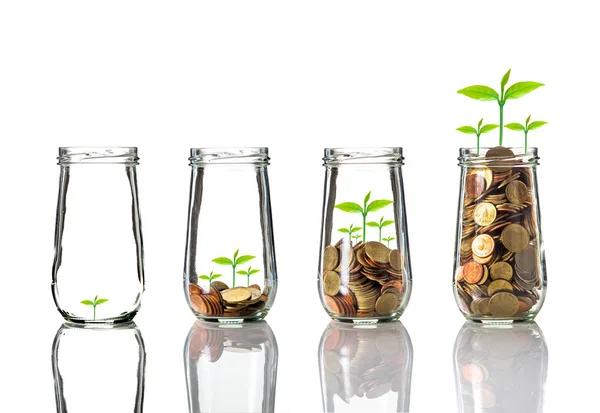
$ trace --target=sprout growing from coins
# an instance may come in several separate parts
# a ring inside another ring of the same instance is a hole
[[[351,223],[350,227],[346,228],[340,228],[339,227],[338,232],[345,233],[349,234],[350,240],[350,242],[353,237],[352,233],[353,234],[359,231],[363,228],[359,227],[354,227],[353,223],[352,225]]]
[[[487,124],[482,126],[483,120],[483,117],[478,123],[477,128],[469,126],[461,126],[456,130],[466,134],[476,134],[477,140],[477,156],[479,156],[480,148],[480,135],[491,131],[499,127],[497,124]]]
[[[258,269],[252,269],[252,268],[250,265],[246,271],[242,270],[238,271],[237,274],[241,275],[245,275],[247,278],[247,284],[248,288],[250,286],[250,282],[249,280],[251,275],[252,275],[257,273],[261,271]]]
[[[358,242],[362,237],[362,235],[358,234],[354,235],[352,237],[355,241],[357,244]]]
[[[544,121],[536,121],[530,122],[531,115],[529,115],[526,120],[524,125],[517,123],[510,123],[505,126],[508,129],[516,131],[523,131],[525,139],[524,144],[524,149],[525,153],[527,152],[528,140],[527,142],[528,136],[528,132],[535,129],[539,128],[548,123]]]
[[[366,225],[370,227],[378,228],[379,230],[379,242],[383,241],[382,240],[382,228],[390,225],[394,223],[394,221],[392,220],[385,220],[384,222],[384,217],[382,216],[379,222],[368,222]]]
[[[396,239],[394,238],[396,237],[390,236],[388,237],[382,238],[382,241],[385,241],[387,244],[388,249],[390,246],[390,242]]]
[[[214,280],[221,277],[223,275],[221,274],[214,274],[212,270],[209,275],[200,275],[198,278],[209,281],[209,285],[211,285],[213,280]]]
[[[232,259],[225,257],[218,257],[212,260],[214,262],[220,265],[226,265],[232,267],[232,288],[235,288],[236,268],[237,266],[248,262],[257,257],[250,255],[246,255],[238,256],[239,252],[239,249],[235,251]]]
[[[504,114],[504,107],[507,100],[519,98],[528,94],[540,87],[545,85],[534,81],[516,82],[505,90],[507,84],[510,76],[511,71],[510,68],[502,78],[500,84],[500,93],[490,87],[482,85],[475,85],[460,89],[457,93],[462,94],[473,99],[481,101],[496,101],[499,106],[499,146],[503,145],[503,132],[504,126],[503,122]]]
[[[363,206],[353,202],[346,202],[335,205],[335,208],[339,209],[345,212],[352,213],[361,213],[363,220],[363,224],[362,228],[363,232],[362,237],[363,241],[366,242],[366,228],[367,224],[366,220],[369,212],[374,212],[380,210],[394,202],[390,200],[375,200],[369,203],[371,192],[370,190],[365,197],[363,202]]]
[[[96,320],[96,307],[110,300],[103,298],[98,299],[98,295],[97,294],[93,300],[85,300],[81,301],[81,304],[88,306],[92,306],[93,308],[93,320]]]

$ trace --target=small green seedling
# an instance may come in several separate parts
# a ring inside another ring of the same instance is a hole
[[[539,128],[548,123],[544,121],[536,121],[530,122],[531,115],[529,115],[526,120],[524,125],[517,123],[510,123],[505,126],[508,129],[516,131],[523,131],[525,137],[524,150],[527,154],[528,138],[528,132],[535,129]]]
[[[339,227],[338,232],[345,233],[349,234],[350,242],[352,238],[354,233],[359,231],[363,228],[359,227],[354,227],[352,223],[349,228],[340,228]]]
[[[379,230],[379,242],[383,241],[382,240],[382,228],[386,226],[388,226],[394,223],[394,221],[392,220],[388,220],[384,221],[384,217],[382,216],[379,222],[368,222],[366,225],[370,227],[378,228]]]
[[[395,237],[389,236],[390,237],[386,237],[382,239],[382,240],[387,242],[387,246],[389,249],[390,245],[390,241],[396,240],[395,239]]]
[[[355,213],[360,213],[363,218],[363,231],[362,238],[365,243],[366,241],[366,219],[369,212],[374,212],[380,210],[385,207],[393,203],[393,201],[389,200],[374,200],[368,204],[371,194],[370,190],[364,199],[362,208],[359,204],[351,202],[345,202],[334,206],[344,212]]]
[[[233,280],[232,281],[232,288],[235,288],[236,267],[247,262],[257,257],[250,255],[246,255],[238,256],[239,252],[239,249],[235,251],[232,259],[225,257],[219,257],[212,260],[214,262],[220,265],[227,265],[232,267]]]
[[[89,306],[93,306],[93,320],[96,320],[96,306],[100,305],[110,300],[104,298],[98,299],[98,295],[97,294],[93,300],[84,300],[80,303]]]
[[[223,275],[221,274],[213,274],[213,271],[211,271],[209,275],[201,275],[197,278],[199,278],[203,280],[207,280],[209,281],[209,285],[211,285],[213,280],[214,280],[221,277]]]
[[[250,286],[250,282],[249,280],[250,276],[259,272],[261,271],[257,269],[252,269],[251,265],[246,271],[241,270],[236,273],[238,274],[247,276],[247,286]]]
[[[357,234],[351,237],[355,240],[356,243],[363,237],[359,234]]]
[[[509,69],[501,79],[500,88],[500,93],[496,92],[493,88],[482,85],[475,85],[464,88],[456,92],[480,101],[497,101],[499,108],[499,145],[502,146],[503,140],[503,123],[504,107],[507,100],[519,98],[531,92],[544,85],[544,84],[532,81],[520,82],[515,83],[505,90],[507,84],[509,79],[511,70]]]
[[[482,126],[483,118],[478,122],[477,128],[469,126],[461,126],[456,130],[466,134],[476,134],[477,138],[477,156],[479,156],[480,150],[480,135],[492,131],[500,126],[496,124],[487,124]]]

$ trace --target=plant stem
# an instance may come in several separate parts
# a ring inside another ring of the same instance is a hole
[[[382,228],[380,225],[379,230],[379,241],[381,244],[382,238]]]
[[[503,112],[504,102],[501,102],[499,103],[500,107],[500,114],[499,127],[500,131],[499,136],[499,146],[502,146],[503,140]]]
[[[249,279],[250,275],[248,273],[247,278],[247,286],[248,288],[250,284],[249,283]]]
[[[96,305],[94,305],[93,308],[93,319],[95,322],[96,318]]]
[[[479,156],[480,152],[480,134],[477,134],[477,154],[475,155]]]
[[[232,288],[235,288],[235,284],[236,272],[235,274],[236,265],[232,265],[233,271],[233,275]]]
[[[363,214],[363,242],[366,242],[366,216],[367,216],[366,212],[364,213]]]
[[[525,139],[524,152],[526,155],[527,151],[527,142],[528,132],[529,131],[525,130]]]

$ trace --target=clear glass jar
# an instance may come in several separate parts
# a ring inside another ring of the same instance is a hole
[[[138,163],[137,148],[109,147],[96,148],[63,147],[59,149],[60,180],[56,222],[52,290],[56,307],[67,321],[82,323],[117,323],[131,320],[139,309],[144,286],[143,248],[138,196],[136,167]]]
[[[401,168],[403,164],[402,148],[325,148],[324,164],[326,171],[320,257],[319,263],[318,286],[322,304],[330,317],[336,320],[368,323],[399,318],[407,306],[411,291],[411,273],[408,238]]]
[[[548,350],[541,330],[536,323],[519,323],[511,325],[485,325],[466,322],[458,334],[455,342],[454,357],[455,379],[460,413],[475,412],[516,412],[539,413],[543,412],[544,396],[548,362]]]
[[[278,349],[276,339],[269,325],[265,321],[241,324],[219,324],[197,321],[190,330],[185,344],[184,355],[189,408],[190,413],[211,412],[275,412],[275,396],[278,360]]]
[[[273,304],[277,289],[277,279],[267,166],[269,162],[268,148],[191,148],[190,165],[192,169],[189,207],[184,284],[185,295],[191,309],[198,318],[226,322],[242,322],[246,320],[259,320],[264,318]]]
[[[398,322],[365,326],[365,325],[348,324],[332,321],[324,331],[319,348],[319,362],[324,412],[409,412],[413,351],[410,336],[402,324]]]
[[[109,327],[105,327],[70,324],[65,324],[57,330],[52,349],[52,361],[57,409],[58,413],[77,412],[95,413],[132,411],[138,413],[143,412],[146,356],[143,338],[136,325],[132,322]]]
[[[463,315],[469,320],[499,323],[509,323],[513,321],[532,320],[543,306],[546,290],[546,268],[540,221],[536,168],[538,164],[537,148],[531,148],[524,154],[522,148],[497,148],[482,148],[480,157],[476,155],[476,149],[463,148],[460,152],[461,179],[453,285],[456,301]]]

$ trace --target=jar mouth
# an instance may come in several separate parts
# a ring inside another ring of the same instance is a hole
[[[539,165],[538,147],[528,147],[526,151],[524,147],[507,147],[499,146],[497,147],[479,147],[479,154],[476,148],[460,148],[460,155],[458,159],[460,166],[480,167],[497,166],[534,166]]]
[[[139,159],[137,155],[137,147],[59,147],[58,165],[85,164],[120,164],[137,165]]]
[[[202,166],[212,164],[241,164],[264,165],[268,165],[270,160],[267,147],[207,147],[203,148],[190,148],[190,166]]]
[[[325,148],[323,161],[325,166],[337,166],[347,164],[373,164],[396,165],[403,165],[402,147],[357,147],[353,148],[347,147],[339,148]]]

